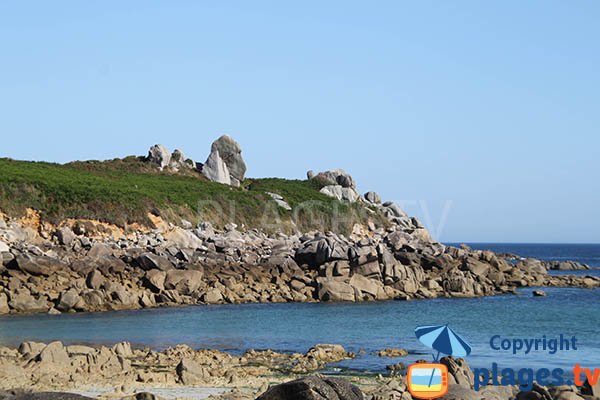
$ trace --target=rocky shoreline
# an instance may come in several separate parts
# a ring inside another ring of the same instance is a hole
[[[102,346],[64,345],[60,342],[44,343],[24,342],[17,348],[0,347],[0,399],[90,399],[73,393],[102,392],[93,398],[111,399],[161,399],[150,391],[184,393],[179,398],[196,398],[203,393],[220,392],[207,398],[217,400],[249,399],[278,400],[289,399],[292,392],[295,399],[318,400],[330,399],[357,400],[411,399],[403,374],[393,374],[389,376],[352,376],[338,377],[314,375],[328,364],[355,357],[340,345],[324,344],[314,346],[305,353],[283,354],[268,350],[250,350],[241,355],[235,355],[215,350],[195,350],[186,345],[180,345],[161,351],[147,349],[135,349],[127,342],[118,343],[111,347]],[[516,399],[571,400],[594,399],[600,397],[600,385],[545,387],[534,384],[531,391],[521,391],[518,386],[483,386],[478,392],[474,391],[474,375],[465,360],[446,357],[439,360],[449,368],[449,392],[444,399],[465,400],[493,399],[500,400]],[[407,354],[400,349],[384,349],[379,353],[401,356]]]
[[[157,227],[151,230],[127,232],[97,221],[75,220],[56,226],[41,223],[32,210],[29,220],[0,219],[0,314],[29,313],[57,313],[133,309],[192,304],[339,301],[406,300],[445,297],[472,297],[511,293],[521,287],[563,286],[593,288],[600,286],[600,278],[591,276],[552,276],[546,272],[557,264],[531,259],[508,260],[491,252],[445,246],[430,239],[426,230],[397,224],[384,228],[356,225],[348,237],[340,234],[315,232],[291,235],[268,235],[257,230],[239,231],[233,223],[220,231],[205,223],[192,227],[173,226],[153,215]]]

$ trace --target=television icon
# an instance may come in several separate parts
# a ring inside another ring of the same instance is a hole
[[[448,393],[448,370],[445,365],[437,363],[416,363],[409,366],[407,372],[407,386],[410,393],[414,398],[423,399],[436,399],[442,397]]]

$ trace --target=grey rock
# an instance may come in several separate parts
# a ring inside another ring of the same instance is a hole
[[[378,193],[371,191],[364,194],[364,199],[373,204],[379,204],[381,203],[381,199]]]
[[[44,297],[35,298],[27,291],[23,291],[16,294],[11,294],[10,297],[9,306],[13,309],[20,312],[46,312],[50,309],[50,305]]]
[[[238,187],[244,179],[244,177],[246,170],[246,165],[241,154],[241,147],[234,139],[227,135],[223,135],[212,143],[211,150],[211,154],[217,152],[220,156],[227,166],[231,179],[231,185]]]
[[[182,294],[189,295],[198,290],[202,284],[203,273],[201,271],[191,270],[173,270],[166,271],[166,275],[164,283],[164,288],[167,290],[177,290]]]
[[[481,400],[485,398],[477,392],[472,389],[468,387],[456,384],[448,384],[448,393],[442,399],[449,400]]]
[[[66,267],[60,260],[46,256],[40,256],[20,255],[16,257],[16,261],[18,268],[22,271],[35,276],[49,276],[53,272]]]
[[[97,290],[101,288],[105,281],[105,279],[101,272],[98,270],[91,270],[93,271],[89,272],[86,278],[86,284],[88,288]]]
[[[177,149],[171,154],[170,160],[168,165],[170,169],[175,170],[173,171],[178,171],[186,169],[195,169],[196,166],[194,161],[185,157],[184,153],[181,150]]]
[[[335,280],[319,280],[318,294],[320,301],[331,301],[335,302],[340,301],[348,301],[352,302],[355,301],[355,291],[353,287],[347,283],[341,281]]]
[[[201,171],[204,176],[211,181],[220,183],[228,185],[232,185],[232,181],[228,167],[224,161],[220,156],[219,151],[212,151],[209,156],[205,163],[202,167]]]
[[[158,166],[160,170],[162,170],[169,165],[171,157],[170,153],[165,146],[160,144],[156,144],[150,148],[147,157],[147,161]]]
[[[0,315],[9,313],[8,298],[8,296],[4,293],[0,292]]]
[[[271,387],[264,393],[257,398],[257,400],[362,400],[365,398],[361,390],[344,379],[338,378],[315,376],[310,376],[295,380]]]
[[[76,236],[72,230],[68,227],[63,227],[58,229],[55,233],[55,235],[60,244],[63,245],[70,246],[73,242],[75,240]]]
[[[59,311],[66,312],[75,308],[75,307],[81,300],[81,298],[75,289],[71,289],[62,293],[60,297],[59,301],[56,307]]]
[[[183,358],[177,366],[176,371],[180,382],[185,385],[192,385],[196,384],[201,383],[211,376],[209,369],[199,364],[193,360],[189,358]]]
[[[147,271],[153,269],[157,269],[162,271],[166,271],[174,268],[173,264],[166,258],[152,253],[147,252],[139,256],[136,260],[141,268]]]
[[[408,218],[408,216],[405,212],[400,206],[393,202],[386,202],[381,205],[384,207],[384,211],[385,211],[392,217],[404,218]]]
[[[18,389],[16,390],[0,390],[0,400],[92,400],[93,398],[88,397],[72,393],[60,392],[32,392]]]
[[[448,369],[448,373],[453,376],[456,383],[458,385],[473,389],[474,375],[467,362],[462,358],[454,358],[450,356],[440,358],[440,363],[445,365]]]
[[[583,387],[582,388],[582,394],[596,397],[600,397],[600,378],[596,381],[595,385],[591,385],[591,384],[586,378],[586,380]]]
[[[320,192],[326,195],[337,199],[341,201],[347,201],[353,203],[358,200],[359,196],[355,189],[353,188],[344,187],[340,185],[331,185],[322,187]]]
[[[10,250],[10,247],[3,241],[0,240],[0,253],[7,252],[11,251]]]
[[[355,183],[352,177],[348,173],[341,169],[335,169],[322,172],[308,179],[316,179],[322,182],[326,182],[332,185],[339,185],[345,188],[350,188],[355,189],[356,187]]]
[[[277,204],[279,206],[288,211],[292,210],[291,206],[285,201],[281,195],[275,194],[276,193],[267,192],[267,196],[268,194]]]
[[[166,277],[166,272],[156,269],[152,269],[147,271],[145,275],[145,285],[155,292],[159,292],[165,289],[164,285]]]
[[[40,352],[35,360],[41,363],[58,364],[63,364],[61,365],[69,364],[69,356],[67,351],[63,344],[59,341],[54,341],[45,346],[43,350]]]

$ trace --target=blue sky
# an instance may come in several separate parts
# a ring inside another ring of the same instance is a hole
[[[145,153],[154,142],[181,149],[196,160],[205,160],[212,140],[227,132],[241,142],[250,177],[278,176],[302,179],[307,171],[342,167],[354,175],[361,191],[376,190],[386,199],[400,201],[409,213],[419,215],[442,241],[555,242],[600,242],[600,193],[598,161],[600,114],[600,3],[593,1],[432,1],[327,2],[229,1],[106,1],[0,2],[0,157],[64,162],[74,159],[102,159]]]

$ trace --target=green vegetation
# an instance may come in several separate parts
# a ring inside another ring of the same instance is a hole
[[[68,218],[95,219],[125,227],[132,223],[151,224],[147,214],[154,213],[176,224],[183,218],[195,223],[206,219],[219,227],[231,221],[248,228],[260,228],[272,231],[281,230],[285,231],[318,229],[345,232],[356,222],[365,222],[370,219],[379,225],[384,223],[383,217],[359,205],[344,204],[320,193],[321,186],[318,182],[303,180],[288,180],[275,178],[261,179],[247,179],[241,188],[235,188],[208,181],[194,171],[175,174],[161,172],[136,157],[115,160],[76,162],[64,165],[41,162],[32,162],[0,159],[0,210],[12,216],[22,215],[28,207],[39,211],[43,219],[55,223]],[[265,192],[279,193],[293,207],[292,211],[282,210]]]

